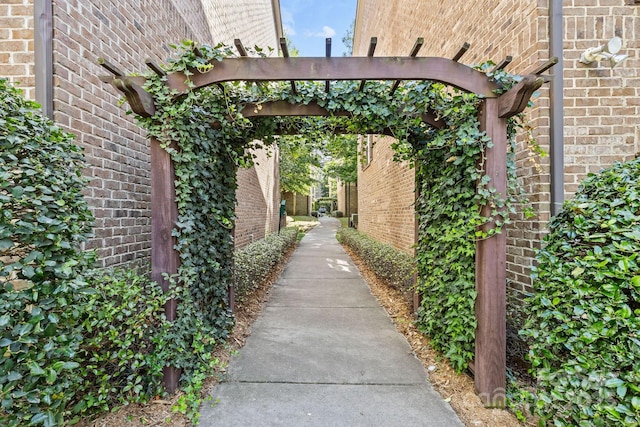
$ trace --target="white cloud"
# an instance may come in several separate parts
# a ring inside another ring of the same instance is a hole
[[[336,31],[332,28],[328,26],[323,26],[323,32],[318,34],[319,37],[332,37],[335,35]]]
[[[322,30],[324,31],[320,32],[316,32],[306,31],[305,34],[306,36],[313,37],[328,38],[333,37],[336,33],[334,29],[328,26],[323,26]]]
[[[295,29],[287,24],[283,24],[283,31],[286,36],[292,36],[296,35],[296,33]]]
[[[282,8],[281,11],[281,18],[283,26],[284,33],[288,36],[292,36],[296,34],[295,27],[295,22],[292,14],[288,9]]]

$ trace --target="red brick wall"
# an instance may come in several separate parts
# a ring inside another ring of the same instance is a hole
[[[168,44],[187,38],[209,42],[210,36],[206,21],[194,17],[203,14],[196,1],[180,2],[163,0],[132,3],[109,1],[76,1],[56,2],[54,6],[54,120],[77,135],[77,142],[83,146],[90,166],[86,173],[91,179],[86,197],[96,216],[95,238],[88,242],[87,248],[97,248],[102,265],[143,264],[148,262],[150,251],[150,190],[149,145],[147,137],[126,112],[128,106],[118,107],[119,92],[101,82],[97,76],[107,74],[96,62],[98,57],[103,57],[126,73],[143,71],[145,58],[150,58],[160,64],[169,56]]]
[[[287,215],[294,216],[309,216],[311,212],[311,202],[310,200],[311,196],[302,194],[287,192],[281,193],[281,200],[286,200],[285,208]]]
[[[640,152],[640,4],[632,4],[627,0],[574,0],[571,7],[564,7],[565,19],[564,54],[565,66],[564,76],[565,110],[565,155],[566,189],[568,194],[573,193],[588,173],[595,172],[617,160],[629,160]],[[623,38],[623,47],[620,53],[628,54],[630,58],[612,70],[608,61],[587,65],[577,62],[581,54],[588,48],[600,46],[614,36]]]
[[[547,58],[547,35],[546,10],[534,2],[526,1],[498,1],[488,0],[456,3],[456,7],[434,0],[422,1],[418,3],[408,0],[361,0],[358,4],[358,12],[354,45],[355,55],[366,55],[370,37],[377,36],[376,56],[407,55],[418,37],[424,37],[425,43],[418,56],[434,56],[453,57],[465,41],[472,46],[459,62],[473,64],[491,59],[498,63],[507,55],[514,55],[514,60],[506,70],[526,71],[531,69],[540,61]],[[508,267],[511,271],[510,278],[521,290],[530,284],[528,273],[520,264],[530,265],[534,246],[540,237],[540,230],[548,219],[548,159],[536,159],[543,169],[539,171],[531,161],[531,157],[521,141],[517,160],[519,172],[524,179],[523,183],[528,194],[536,194],[534,206],[540,210],[539,216],[533,221],[525,221],[521,218],[514,218],[514,224],[509,232]],[[544,107],[527,113],[536,129],[534,136],[545,149],[548,142],[548,110]],[[362,191],[363,181],[359,179],[360,197],[360,223],[369,221],[364,212],[363,200],[367,197]],[[406,203],[413,202],[414,184],[398,187],[397,191],[405,193]],[[404,232],[404,247],[409,248],[414,240],[413,227]],[[407,168],[384,159],[389,168]],[[381,189],[376,197],[386,197]],[[546,106],[548,101],[537,102]],[[541,91],[542,97],[546,92],[546,88]]]
[[[4,78],[24,89],[26,98],[35,99],[34,88],[35,84],[34,69],[34,60],[33,9],[32,0],[3,0],[0,4],[0,77]]]
[[[265,49],[269,47],[276,48],[278,45],[271,0],[202,0],[205,12],[209,18],[211,33],[215,43],[222,42],[232,46],[235,38],[239,38],[247,48],[256,45]],[[257,23],[254,25],[246,25],[249,23]]]
[[[238,189],[236,193],[237,200],[236,213],[235,246],[240,248],[271,233],[278,231],[280,198],[278,153],[277,147],[273,147],[269,150],[262,150],[256,151],[257,158],[256,160],[257,166],[249,169],[241,169],[238,173]]]
[[[361,139],[365,145],[368,137],[373,144],[371,162],[367,164],[361,160],[358,171],[358,230],[377,240],[391,245],[408,253],[413,254],[415,227],[414,191],[415,187],[415,176],[414,169],[410,169],[406,162],[398,163],[393,161],[393,151],[390,137],[371,136]]]
[[[596,171],[616,160],[627,160],[640,151],[640,78],[640,6],[627,0],[565,0],[564,5],[564,81],[565,191],[569,198],[587,173]],[[464,42],[471,42],[471,49],[460,59],[463,63],[472,64],[491,59],[498,63],[509,54],[515,58],[505,70],[518,74],[526,73],[549,57],[549,36],[548,1],[479,0],[471,2],[457,2],[455,6],[435,0],[416,2],[409,0],[359,0],[354,45],[355,55],[365,56],[371,36],[378,36],[376,56],[406,55],[417,37],[424,37],[425,43],[419,55],[452,57]],[[538,158],[529,153],[525,135],[519,135],[517,161],[518,173],[538,215],[531,221],[516,215],[508,233],[508,264],[510,287],[518,293],[531,291],[530,267],[534,262],[535,248],[539,247],[549,219],[549,158]],[[618,68],[611,70],[604,64],[589,66],[577,63],[579,56],[586,48],[600,45],[615,35],[621,36],[625,41],[622,53],[630,54],[630,58]],[[548,89],[545,85],[535,100],[536,108],[527,110],[526,115],[534,129],[532,135],[543,149],[549,149],[549,110]]]
[[[359,3],[356,44],[356,52],[364,52],[371,36],[378,35],[376,55],[406,55],[417,37],[424,37],[425,44],[418,56],[435,56],[452,57],[466,41],[472,46],[459,62],[467,64],[474,64],[488,60],[499,62],[509,54],[515,58],[506,70],[514,72],[526,72],[548,56],[546,9],[534,2],[524,1],[490,1],[458,2],[455,7],[436,1],[422,1],[418,6],[409,0],[389,1],[366,0]],[[531,156],[524,142],[524,138],[520,138],[517,160],[518,170],[527,194],[531,195],[533,204],[540,214],[533,220],[525,220],[520,216],[513,217],[514,223],[508,231],[507,261],[511,286],[520,292],[530,289],[529,267],[533,261],[534,248],[539,245],[543,229],[549,217],[548,159],[538,159]],[[548,148],[548,102],[546,98],[537,99],[538,108],[526,113],[535,129],[534,136],[543,148]],[[386,16],[383,32],[375,25]],[[402,189],[408,196],[413,196],[413,187]],[[411,234],[405,245],[414,242]],[[543,98],[548,90],[544,88],[540,91]]]
[[[126,112],[128,106],[119,107],[120,92],[100,81],[99,76],[109,74],[97,64],[97,57],[103,57],[126,73],[144,71],[144,59],[150,58],[157,63],[163,63],[172,52],[168,45],[186,38],[213,45],[208,21],[200,0],[144,0],[132,3],[112,0],[70,1],[53,1],[54,120],[77,136],[76,142],[84,148],[89,167],[86,172],[91,181],[86,191],[87,200],[96,217],[95,237],[87,243],[86,248],[96,248],[102,265],[148,265],[150,253],[150,190],[149,145],[146,135]],[[0,76],[10,76],[11,81],[20,80],[29,90],[29,96],[33,98],[33,0],[5,0],[0,6]],[[257,189],[250,186],[265,184],[264,174],[268,172],[272,184],[277,185],[277,169],[269,162],[263,170],[246,171],[240,175],[238,228],[258,226],[253,234],[261,237],[274,229],[273,206],[280,201],[261,187]],[[275,45],[274,17],[255,14],[235,15],[244,19],[229,24],[231,29],[258,26],[268,28],[245,40],[246,44]],[[269,209],[244,211],[243,196],[252,199],[257,192],[265,194]],[[233,9],[237,3],[214,0],[214,6]],[[258,180],[244,179],[253,173]],[[257,3],[270,5],[269,1],[263,0]],[[276,186],[271,192],[279,193]]]
[[[345,216],[348,215],[354,214],[358,212],[358,188],[357,183],[346,183],[339,181],[338,184],[337,194],[338,210],[342,211]]]

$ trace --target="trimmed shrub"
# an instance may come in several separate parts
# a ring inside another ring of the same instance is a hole
[[[366,263],[367,267],[373,270],[377,277],[389,285],[405,293],[411,289],[414,283],[414,266],[413,257],[389,245],[378,242],[352,228],[343,228],[339,229],[336,236],[339,242],[345,245],[351,249]]]
[[[332,216],[338,218],[344,217],[344,213],[342,211],[338,210],[332,212]]]
[[[534,293],[526,302],[527,319],[521,333],[531,344],[529,355],[538,384],[536,408],[542,419],[558,426],[638,426],[640,422],[640,281],[640,158],[629,162],[615,165],[597,174],[592,174],[584,181],[573,199],[565,202],[562,212],[552,220],[543,249],[537,254],[538,266],[534,271]]]
[[[0,348],[3,356],[0,360],[0,426],[40,425],[51,426],[65,424],[71,418],[113,409],[115,405],[144,401],[160,392],[162,367],[171,355],[170,345],[176,342],[203,365],[211,347],[200,349],[207,340],[199,336],[190,340],[191,346],[175,340],[165,319],[163,306],[166,299],[157,285],[131,272],[93,271],[94,253],[80,251],[80,244],[90,235],[92,216],[81,193],[87,183],[81,172],[85,165],[80,148],[72,144],[73,135],[63,132],[39,112],[37,104],[23,99],[19,91],[0,78]]]
[[[79,320],[82,313],[82,301],[90,291],[81,274],[93,263],[93,254],[81,252],[79,245],[90,235],[92,216],[81,192],[87,185],[82,173],[84,162],[80,148],[72,143],[73,136],[61,130],[39,112],[37,104],[23,99],[19,91],[0,78],[0,346],[3,356],[0,360],[0,424],[6,426],[35,424],[62,425],[65,409],[74,396],[74,392],[81,380],[77,355],[83,338]]]
[[[275,266],[282,260],[285,253],[297,243],[298,227],[287,227],[278,234],[274,233],[261,240],[252,243],[241,249],[236,251],[234,257],[234,290],[237,298],[241,299],[253,291],[257,286],[266,281]]]

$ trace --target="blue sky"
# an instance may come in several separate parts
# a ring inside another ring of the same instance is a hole
[[[312,0],[280,0],[282,22],[285,33],[293,44],[300,52],[300,56],[304,57],[313,56],[325,56],[325,39],[328,37],[332,38],[332,56],[341,56],[346,49],[342,42],[342,38],[354,20],[357,0],[326,0],[322,1]]]

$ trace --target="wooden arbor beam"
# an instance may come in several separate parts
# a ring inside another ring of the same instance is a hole
[[[187,76],[181,72],[172,73],[167,76],[167,84],[181,95],[190,89],[187,84],[188,79],[193,85],[191,90],[226,81],[282,81],[291,80],[314,81],[343,80],[426,80],[437,81],[488,98],[498,97],[494,91],[500,87],[489,79],[484,73],[449,59],[434,57],[341,57],[319,58],[291,57],[289,58],[229,58],[211,64],[215,66],[204,74],[194,70],[193,75]]]
[[[151,279],[160,285],[164,293],[169,290],[169,282],[164,275],[173,276],[177,274],[180,263],[179,253],[174,249],[177,240],[171,233],[178,219],[175,183],[175,170],[171,155],[163,148],[157,139],[152,138],[150,142],[151,168],[151,196],[152,226],[151,237],[152,241],[151,264],[152,269]],[[167,365],[163,369],[163,378],[166,389],[170,393],[177,391],[180,372],[166,361]],[[165,313],[167,320],[172,321],[176,320],[176,301],[172,299],[165,304]]]
[[[152,117],[155,113],[155,103],[153,97],[142,88],[146,80],[142,77],[134,77],[124,76],[122,77],[115,77],[112,81],[113,86],[124,94],[132,109],[135,113],[142,117]]]
[[[520,113],[526,108],[531,97],[535,91],[541,87],[544,82],[544,78],[534,74],[530,74],[523,77],[521,81],[499,97],[498,116],[501,118],[508,118]]]
[[[475,350],[475,388],[484,404],[491,407],[504,407],[506,399],[506,234],[504,231],[489,238],[480,240],[476,243],[476,282],[477,296],[475,309],[477,322]],[[507,191],[507,119],[523,111],[526,107],[532,94],[543,84],[544,79],[536,75],[527,75],[516,85],[497,99],[484,99],[479,118],[481,128],[491,139],[493,146],[485,150],[485,174],[491,178],[491,184],[499,195],[506,197]],[[482,209],[482,216],[491,216],[492,207],[485,205]],[[483,225],[482,230],[486,231],[495,225],[491,223]]]

